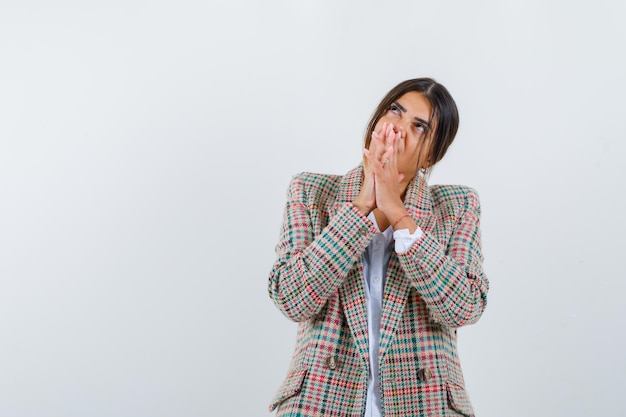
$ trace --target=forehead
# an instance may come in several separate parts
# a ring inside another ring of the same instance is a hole
[[[422,119],[426,121],[430,121],[431,111],[432,113],[432,107],[430,103],[421,93],[415,91],[411,91],[404,94],[397,99],[396,102],[402,105],[406,109],[408,116],[412,118],[415,117]]]

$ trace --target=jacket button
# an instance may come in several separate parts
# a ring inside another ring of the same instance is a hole
[[[425,255],[424,252],[420,250],[421,251],[417,251],[416,255],[418,259],[420,259],[424,258]]]
[[[339,364],[337,358],[334,356],[329,356],[326,360],[325,362],[327,367],[333,370],[337,369],[337,368]]]
[[[423,368],[418,371],[418,379],[423,382],[425,382],[432,378],[432,370],[429,368]]]

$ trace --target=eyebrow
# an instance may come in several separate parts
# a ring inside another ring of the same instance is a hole
[[[426,120],[422,119],[418,117],[414,117],[414,119],[430,128],[431,126],[430,122]],[[395,102],[391,104],[393,104],[397,106],[402,112],[406,113],[407,111],[401,104],[396,101]]]

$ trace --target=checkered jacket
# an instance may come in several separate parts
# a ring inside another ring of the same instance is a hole
[[[363,416],[365,409],[369,361],[366,303],[364,291],[363,254],[377,230],[351,203],[358,196],[364,171],[360,165],[343,177],[306,173],[295,176],[290,184],[279,241],[276,247],[277,258],[269,277],[268,294],[285,316],[298,323],[296,345],[287,376],[269,407],[280,416]],[[425,233],[408,252],[399,254],[393,252],[387,268],[382,310],[379,365],[383,416],[473,416],[472,407],[467,397],[456,347],[456,327],[477,322],[485,308],[489,282],[483,272],[479,223],[480,207],[476,191],[464,186],[428,186],[418,176],[408,186],[404,206]]]

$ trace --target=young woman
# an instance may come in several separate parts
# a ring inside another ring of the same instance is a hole
[[[445,87],[428,77],[403,81],[390,91],[378,106],[366,130],[363,163],[343,176],[303,173],[295,176],[290,185],[279,242],[276,247],[277,258],[269,277],[269,294],[279,309],[290,319],[299,323],[296,345],[287,377],[270,406],[280,416],[473,416],[473,411],[466,394],[456,346],[456,327],[477,322],[485,308],[489,282],[483,272],[479,222],[480,206],[476,191],[464,186],[428,185],[426,179],[432,167],[443,157],[454,138],[458,127],[458,112],[453,99]]]

